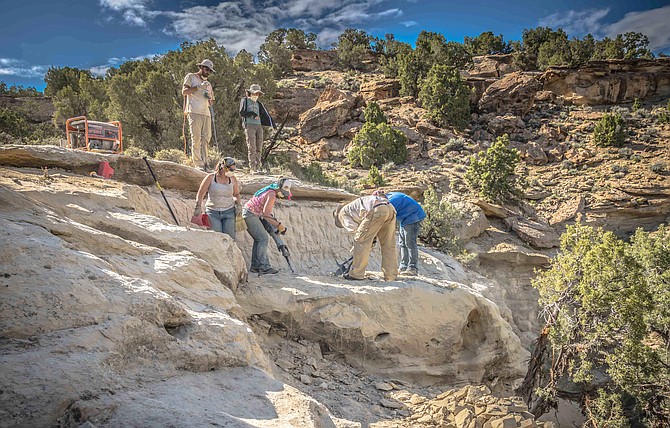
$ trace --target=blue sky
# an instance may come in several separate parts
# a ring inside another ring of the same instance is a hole
[[[670,0],[660,1],[643,0],[631,1],[612,0],[582,1],[575,0],[533,1],[507,0],[503,2],[473,0],[286,0],[203,1],[199,0],[104,0],[34,1],[28,2],[0,0],[0,81],[44,89],[43,74],[49,66],[67,66],[89,69],[95,74],[104,74],[106,69],[128,60],[149,57],[177,48],[183,40],[193,41],[213,37],[233,54],[243,48],[255,54],[267,34],[277,27],[298,27],[318,34],[318,44],[328,47],[345,27],[361,28],[378,37],[391,32],[399,39],[413,43],[420,30],[439,31],[449,40],[463,41],[463,36],[475,36],[485,31],[503,34],[506,40],[519,40],[523,29],[539,26],[562,27],[572,36],[582,36],[590,32],[599,38],[629,31],[644,32],[650,39],[650,46],[654,52],[670,52]]]

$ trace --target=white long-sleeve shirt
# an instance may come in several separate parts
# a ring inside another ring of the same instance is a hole
[[[388,201],[388,200],[378,196],[369,195],[367,196],[360,197],[344,206],[339,213],[339,219],[345,229],[352,233],[356,231],[363,220],[374,208],[376,206],[380,204],[388,204],[392,207]]]

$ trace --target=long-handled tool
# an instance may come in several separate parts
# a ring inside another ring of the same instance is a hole
[[[179,223],[161,187],[150,165],[146,156],[143,157],[143,158],[152,176],[154,181],[164,200],[176,224],[179,226]]]
[[[261,222],[265,229],[272,238],[276,244],[277,248],[284,257],[292,273],[295,273],[290,261],[290,253],[287,246],[285,244],[279,234],[276,233],[277,229],[272,226],[267,220],[261,218]]]
[[[212,129],[215,142],[217,149],[219,157],[220,156],[222,155],[221,152],[218,141],[216,128],[215,123],[215,118],[213,106],[210,105],[209,107],[211,115]]]

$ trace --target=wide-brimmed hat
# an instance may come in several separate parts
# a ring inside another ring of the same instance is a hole
[[[247,91],[251,93],[259,93],[264,94],[261,89],[261,86],[257,84],[252,84],[248,90]]]
[[[339,217],[339,214],[342,209],[345,205],[346,204],[342,203],[333,211],[333,215],[336,227],[340,228],[344,227]]]
[[[212,61],[211,61],[208,59],[204,59],[202,62],[197,64],[199,66],[203,66],[208,68],[213,72],[215,72]]]

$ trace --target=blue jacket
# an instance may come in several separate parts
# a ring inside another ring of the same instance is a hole
[[[389,192],[387,195],[389,202],[393,205],[397,212],[397,220],[400,224],[401,227],[419,222],[424,219],[426,215],[421,205],[408,195],[400,192]]]

